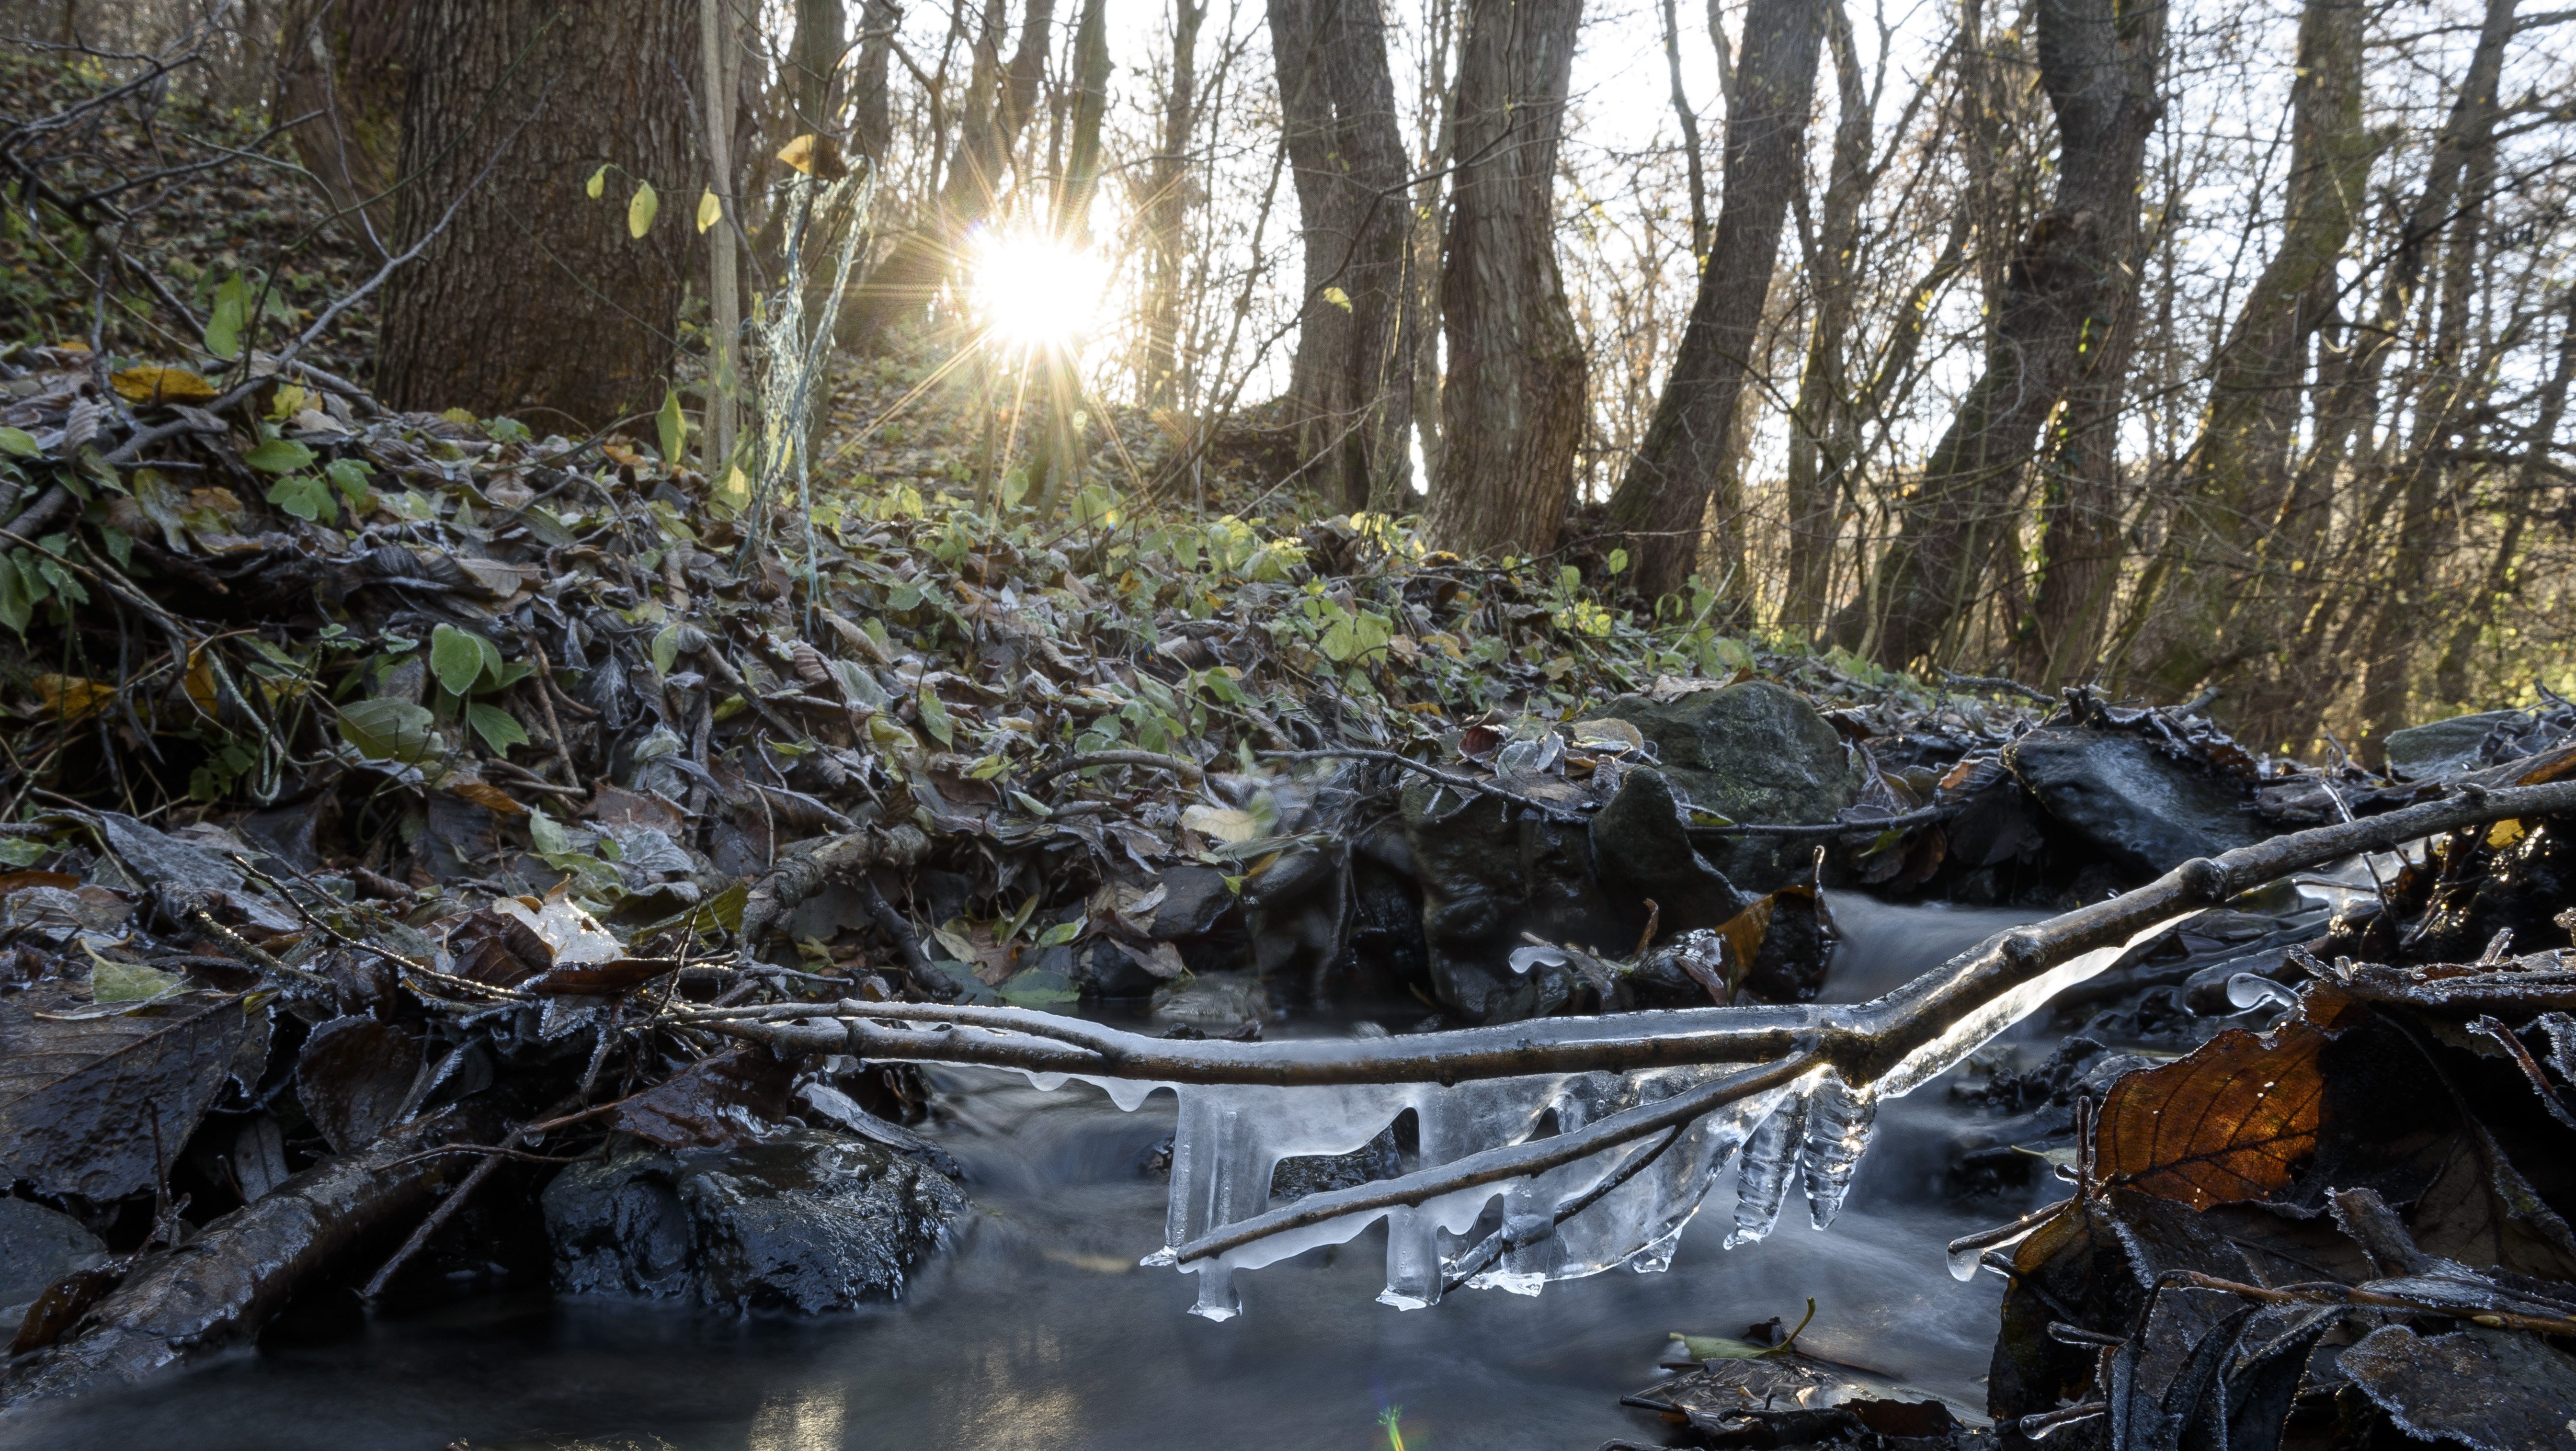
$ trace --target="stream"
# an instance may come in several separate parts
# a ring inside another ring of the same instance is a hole
[[[1665,1274],[1612,1273],[1550,1286],[1537,1298],[1463,1290],[1433,1309],[1402,1313],[1380,1305],[1384,1229],[1242,1277],[1244,1315],[1221,1325],[1189,1315],[1194,1279],[1134,1264],[1160,1241],[1165,1185],[1144,1163],[1173,1127],[1168,1093],[1129,1115],[1084,1086],[1043,1094],[1009,1073],[941,1069],[932,1134],[964,1165],[980,1215],[957,1254],[916,1281],[903,1303],[837,1319],[732,1321],[676,1307],[515,1292],[380,1316],[340,1333],[282,1337],[132,1391],[102,1394],[0,1427],[0,1445],[35,1448],[155,1447],[157,1451],[365,1451],[443,1447],[674,1448],[678,1451],[1112,1451],[1386,1447],[1381,1415],[1397,1407],[1405,1447],[1587,1451],[1612,1435],[1658,1439],[1659,1423],[1618,1399],[1654,1381],[1668,1331],[1734,1336],[1775,1315],[1794,1326],[1812,1295],[1818,1306],[1799,1348],[1971,1410],[1980,1409],[2002,1282],[1988,1275],[1962,1285],[1944,1272],[1944,1242],[2019,1214],[2049,1193],[1951,1204],[1940,1190],[1954,1135],[1972,1121],[1940,1081],[1888,1106],[1841,1218],[1820,1235],[1795,1205],[1767,1241],[1725,1251],[1732,1183],[1720,1183]],[[1883,991],[2029,913],[1881,904],[1842,893],[1831,902],[1840,939],[1827,996],[1853,1000]]]

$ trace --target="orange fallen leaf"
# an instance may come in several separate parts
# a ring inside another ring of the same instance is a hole
[[[2219,1203],[2258,1199],[2289,1186],[2317,1147],[2325,1082],[2318,1060],[2331,1035],[2296,1017],[2268,1036],[2228,1029],[2179,1061],[2119,1079],[2105,1098],[2096,1135],[2096,1166],[2106,1180],[2201,1210]]]
[[[219,390],[202,376],[183,368],[144,365],[114,373],[109,380],[116,393],[130,401],[147,405],[170,404],[199,404],[212,401],[219,396]]]
[[[83,720],[102,711],[115,696],[117,688],[106,683],[55,674],[41,674],[34,678],[34,686],[44,706],[56,719],[67,722]]]

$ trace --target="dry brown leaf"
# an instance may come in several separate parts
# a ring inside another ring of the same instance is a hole
[[[2106,1096],[2097,1133],[2097,1166],[2108,1181],[2199,1209],[2221,1203],[2259,1199],[2287,1187],[2316,1148],[2325,1084],[2318,1057],[2331,1036],[2296,1018],[2268,1036],[2228,1029],[2179,1061],[2120,1079]]]

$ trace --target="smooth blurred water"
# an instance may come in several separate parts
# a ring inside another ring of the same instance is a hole
[[[1811,1295],[1819,1307],[1800,1347],[1971,1407],[1981,1405],[2000,1281],[1954,1282],[1943,1270],[1942,1244],[2028,1206],[1944,1204],[1939,1188],[1959,1116],[1938,1084],[1888,1107],[1844,1213],[1828,1233],[1813,1232],[1796,1206],[1765,1242],[1722,1250],[1733,1189],[1720,1185],[1665,1275],[1612,1274],[1551,1286],[1537,1299],[1465,1290],[1432,1309],[1400,1313],[1373,1302],[1383,1280],[1383,1232],[1243,1276],[1244,1316],[1219,1325],[1186,1314],[1195,1280],[1133,1263],[1159,1243],[1164,1184],[1142,1166],[1173,1121],[1168,1093],[1127,1115],[1086,1087],[1041,1095],[1012,1074],[948,1072],[932,1132],[965,1164],[981,1215],[960,1251],[898,1305],[823,1321],[738,1323],[666,1306],[527,1296],[492,1297],[370,1324],[340,1342],[237,1354],[142,1387],[0,1423],[0,1445],[51,1448],[153,1447],[155,1451],[343,1451],[513,1444],[668,1446],[683,1451],[1180,1451],[1387,1447],[1381,1412],[1398,1405],[1407,1451],[1587,1451],[1614,1434],[1659,1440],[1656,1420],[1617,1401],[1651,1381],[1669,1331],[1734,1335],[1775,1314],[1794,1324]],[[1828,995],[1873,995],[2019,916],[1938,908],[1892,908],[1841,897],[1834,905],[1844,936]]]

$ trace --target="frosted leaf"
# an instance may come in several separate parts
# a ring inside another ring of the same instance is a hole
[[[1801,1158],[1802,1179],[1814,1228],[1827,1229],[1842,1205],[1858,1163],[1868,1146],[1875,1119],[1876,1097],[1866,1089],[1852,1089],[1836,1078],[1828,1078],[1809,1099]]]
[[[1777,1221],[1803,1142],[1809,1104],[1803,1093],[1784,1104],[1755,1131],[1746,1147],[1738,1178],[1735,1226],[1725,1242],[1728,1249],[1766,1238]]]

